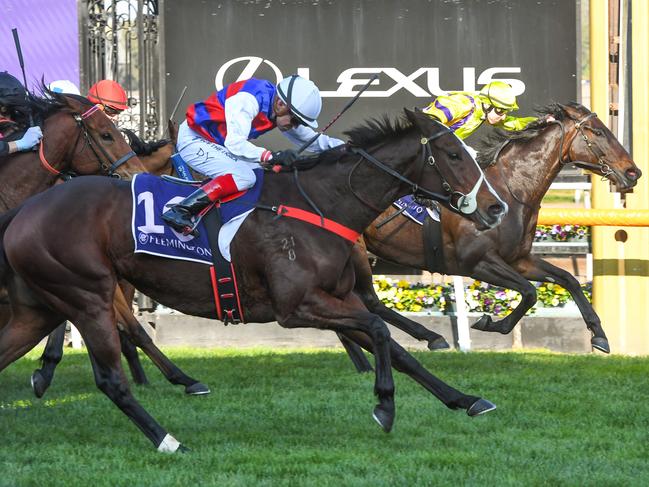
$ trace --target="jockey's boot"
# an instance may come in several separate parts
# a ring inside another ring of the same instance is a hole
[[[211,205],[214,202],[239,191],[231,173],[214,178],[206,183],[179,203],[173,206],[162,215],[163,220],[175,230],[181,232],[185,235],[198,235],[196,228],[202,216]]]

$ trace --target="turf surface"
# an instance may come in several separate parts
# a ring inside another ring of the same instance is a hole
[[[499,408],[483,417],[469,418],[464,412],[448,410],[421,387],[403,375],[395,374],[397,414],[394,430],[387,435],[371,420],[373,376],[356,374],[345,356],[339,351],[242,351],[169,349],[168,354],[188,373],[208,384],[214,392],[206,397],[186,397],[181,388],[172,386],[144,359],[151,386],[135,388],[136,397],[167,430],[193,451],[184,455],[161,454],[94,385],[86,353],[67,350],[52,387],[41,401],[33,398],[28,377],[38,364],[37,350],[0,373],[0,485],[81,485],[86,486],[115,485],[269,485],[376,485],[649,485],[649,359],[533,353],[416,353],[417,357],[433,372],[464,392],[480,395],[496,403]]]

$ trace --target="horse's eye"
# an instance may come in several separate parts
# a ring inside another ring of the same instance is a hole
[[[107,132],[101,134],[102,139],[106,140],[107,141],[112,141],[113,139],[111,133]]]
[[[449,157],[454,160],[458,160],[461,159],[460,154],[456,152],[451,152],[453,153],[449,153]]]
[[[601,130],[597,129],[593,129],[593,132],[595,136],[601,136],[605,133]]]

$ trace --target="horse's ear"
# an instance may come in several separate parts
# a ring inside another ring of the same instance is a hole
[[[418,109],[413,110],[403,109],[407,117],[412,124],[419,129],[422,134],[426,134],[430,132],[430,127],[434,119],[426,114],[422,111]]]
[[[422,113],[419,109],[415,108],[414,110],[410,110],[406,108],[404,108],[404,112],[409,121],[414,125],[419,127],[421,122],[419,120],[422,114]]]
[[[174,145],[177,143],[178,133],[178,124],[170,118],[168,121],[168,128],[169,136]]]

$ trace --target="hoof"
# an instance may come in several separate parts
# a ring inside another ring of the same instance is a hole
[[[599,350],[605,353],[610,353],[610,348],[609,343],[607,339],[603,337],[592,337],[591,340],[591,344],[594,349]]]
[[[181,443],[176,451],[178,453],[180,453],[185,454],[191,452],[191,450],[182,444]]]
[[[189,395],[205,395],[210,393],[211,392],[208,386],[205,385],[201,383],[198,382],[196,383],[186,387],[185,389],[185,393]]]
[[[49,382],[45,380],[45,379],[39,370],[35,370],[31,377],[31,386],[36,397],[41,399],[44,394],[49,386]]]
[[[482,415],[488,412],[496,409],[496,405],[487,400],[483,399],[479,399],[473,403],[467,410],[467,414],[471,417]]]
[[[380,405],[375,407],[373,414],[374,419],[381,427],[386,433],[390,432],[392,428],[394,420],[394,411],[390,412],[382,409]]]
[[[471,326],[471,328],[482,331],[490,331],[489,328],[493,323],[491,316],[485,314],[476,322]]]
[[[451,347],[448,343],[444,338],[440,336],[428,342],[428,349],[431,350],[437,350],[448,349]]]

